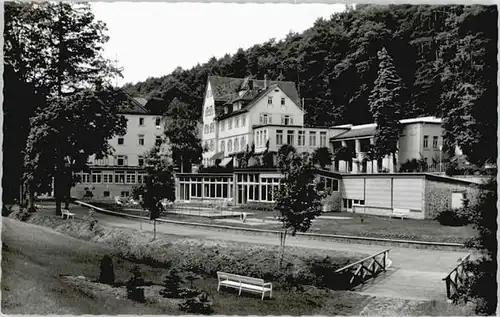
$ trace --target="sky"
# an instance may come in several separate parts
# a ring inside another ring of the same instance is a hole
[[[145,80],[149,77],[160,77],[170,73],[179,66],[185,69],[207,62],[212,56],[219,58],[228,53],[232,55],[240,48],[246,49],[256,44],[263,43],[271,38],[282,39],[291,31],[301,32],[311,27],[319,17],[329,18],[333,14],[345,9],[345,4],[248,4],[226,3],[168,3],[98,2],[91,4],[96,18],[106,23],[110,40],[105,44],[104,56],[117,62],[117,66],[123,67],[123,78],[117,79],[116,84],[134,83]]]

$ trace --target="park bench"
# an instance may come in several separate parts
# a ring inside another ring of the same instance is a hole
[[[407,218],[409,211],[409,209],[396,208],[395,207],[391,213],[390,218],[394,217],[398,217],[402,219]]]
[[[74,219],[75,214],[70,212],[68,209],[61,209],[62,214],[61,215],[63,220],[66,215],[67,220],[68,219],[72,218]]]
[[[269,292],[269,298],[272,298],[272,283],[268,282],[267,284],[263,279],[260,279],[244,276],[222,272],[217,272],[218,282],[218,286],[217,291],[219,292],[221,286],[233,288],[238,289],[239,291],[238,295],[241,295],[241,292],[244,291],[262,294],[261,300],[263,300],[266,292]]]

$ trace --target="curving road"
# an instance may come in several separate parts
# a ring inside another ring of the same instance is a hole
[[[392,261],[392,265],[388,272],[362,287],[359,291],[370,295],[422,300],[446,300],[445,282],[441,280],[456,266],[458,259],[466,255],[466,252],[415,249],[392,247],[389,256]],[[166,234],[221,240],[270,245],[279,245],[279,238],[267,235],[257,235],[244,232],[238,233],[228,232],[157,222],[157,231]],[[287,246],[328,250],[349,251],[370,254],[379,252],[387,248],[383,246],[311,240],[298,237],[287,237]],[[153,232],[152,222],[114,216],[100,213],[93,214],[102,225],[128,228]],[[71,211],[76,213],[77,217],[82,217],[88,213],[88,209],[80,206],[72,206]],[[54,214],[53,209],[47,209],[40,212]]]

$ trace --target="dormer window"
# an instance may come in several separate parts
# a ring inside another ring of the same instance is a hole
[[[226,106],[224,108],[224,113],[227,114],[229,113],[229,108],[230,107]]]

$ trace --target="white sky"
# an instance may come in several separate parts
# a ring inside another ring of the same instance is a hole
[[[160,77],[168,74],[179,66],[185,69],[189,69],[199,63],[203,64],[213,56],[218,58],[227,53],[233,54],[241,47],[245,49],[273,38],[277,40],[284,38],[289,31],[301,32],[312,26],[318,17],[328,18],[334,13],[344,10],[345,4],[250,4],[220,3],[168,3],[98,2],[91,4],[97,19],[106,23],[110,39],[105,48],[105,56],[118,62],[118,66],[123,67],[123,79],[118,79],[117,84],[142,81],[150,77]]]

